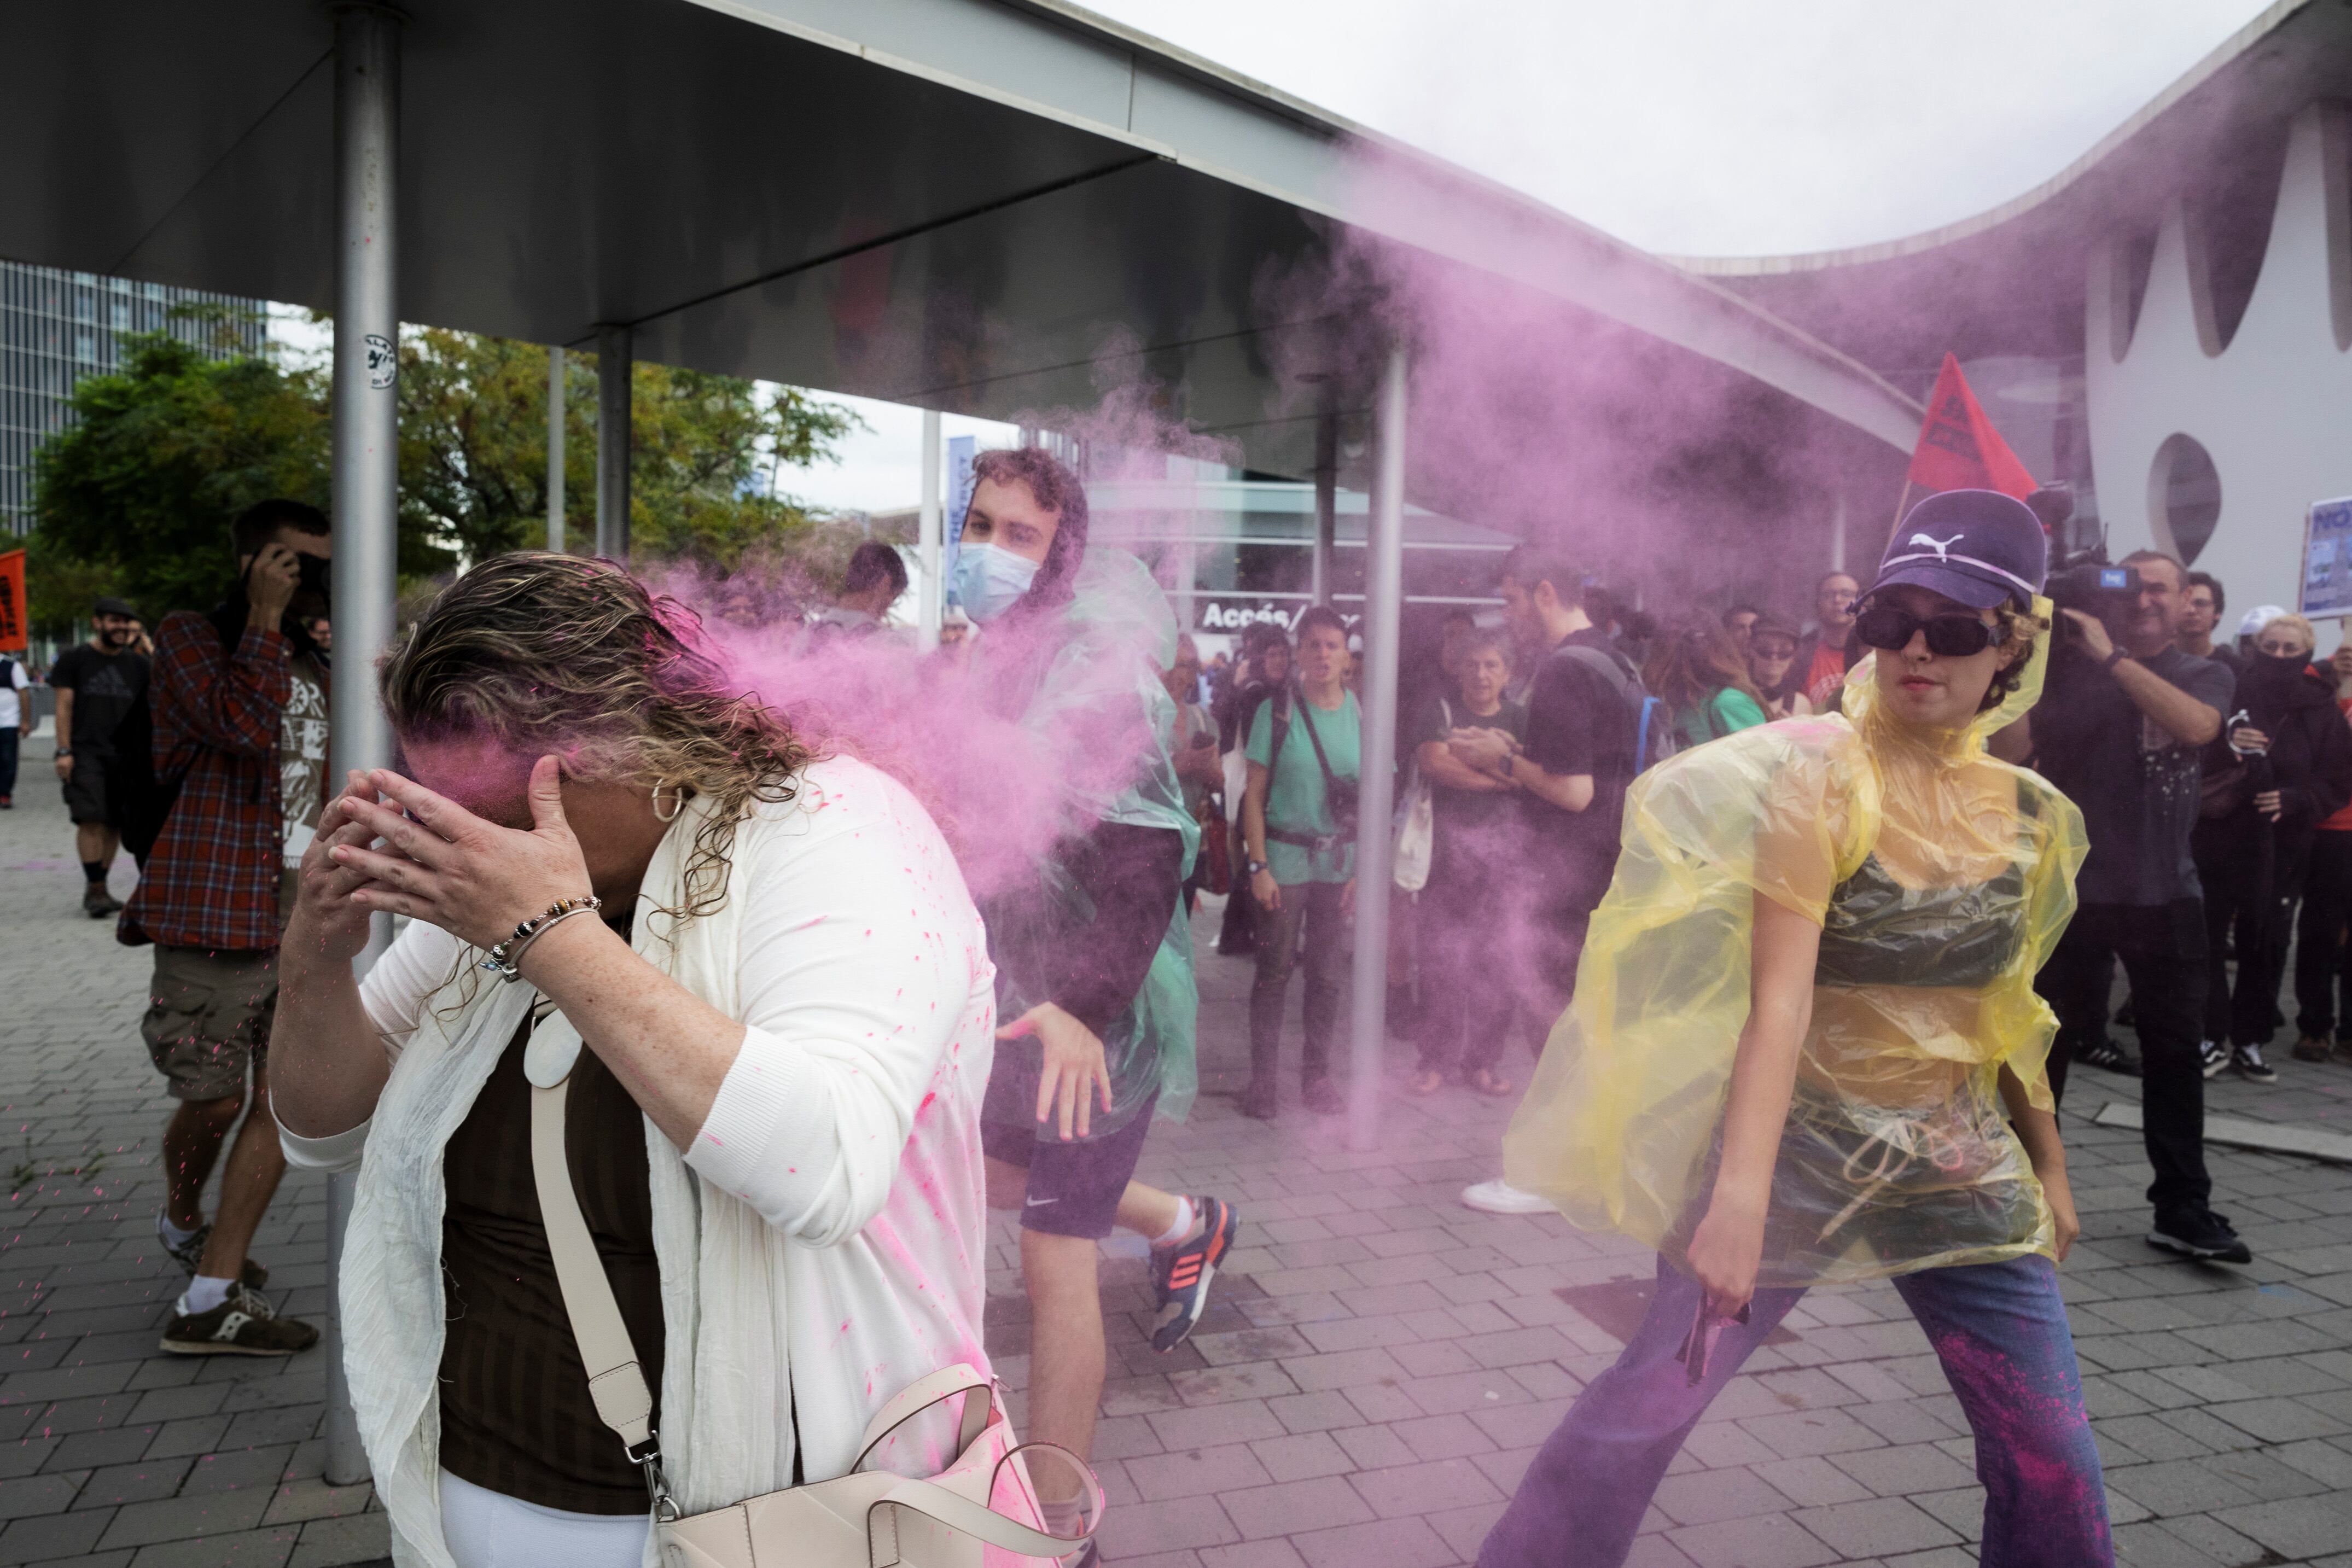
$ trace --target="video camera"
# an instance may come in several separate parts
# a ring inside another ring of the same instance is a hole
[[[2140,593],[2141,577],[2135,566],[2109,564],[2104,541],[2055,556],[2046,580],[2045,593],[2058,610],[2076,610],[2100,621],[2113,641],[2120,644]],[[2070,485],[2054,481],[2036,490],[2025,499],[2054,542],[2062,538],[2075,508]],[[2076,635],[2072,622],[2061,615],[2059,646],[2071,646]]]
[[[2103,543],[2062,556],[2047,578],[2046,593],[2057,610],[2077,610],[2100,621],[2113,641],[2121,645],[2137,606],[2142,585],[2140,574],[2135,566],[2109,564]],[[2074,635],[2069,622],[2063,625],[2069,641]]]

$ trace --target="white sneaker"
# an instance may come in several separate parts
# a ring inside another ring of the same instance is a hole
[[[1547,1199],[1516,1187],[1499,1177],[1467,1187],[1461,1195],[1462,1204],[1475,1210],[1501,1215],[1519,1215],[1552,1212],[1555,1207]]]

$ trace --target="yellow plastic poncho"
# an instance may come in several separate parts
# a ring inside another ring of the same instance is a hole
[[[1983,742],[2038,698],[2049,650],[2044,632],[2018,689],[1961,732],[1923,733],[1886,717],[1866,658],[1845,685],[1845,714],[1794,719],[1739,732],[1675,757],[1635,781],[1626,803],[1621,859],[1584,946],[1573,1002],[1558,1023],[1505,1141],[1507,1179],[1548,1198],[1581,1228],[1617,1231],[1660,1249],[1677,1266],[1710,1194],[1736,1046],[1748,1014],[1754,899],[1765,896],[1824,925],[1814,1005],[1773,1182],[1759,1285],[1801,1286],[2053,1251],[2053,1221],[1997,1092],[2000,1067],[2011,1068],[2038,1107],[2052,1105],[2043,1066],[2056,1021],[2031,984],[2074,910],[2074,877],[2088,847],[2079,810],[2037,775],[1989,757]]]

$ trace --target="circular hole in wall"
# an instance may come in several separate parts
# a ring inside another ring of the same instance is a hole
[[[2174,434],[2162,442],[2154,458],[2149,479],[2149,512],[2158,544],[2185,563],[2193,564],[2213,533],[2221,510],[2221,493],[2219,474],[2208,452],[2197,440],[2184,434]]]

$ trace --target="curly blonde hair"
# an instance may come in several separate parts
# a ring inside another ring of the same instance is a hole
[[[735,825],[759,803],[792,800],[794,778],[814,758],[783,716],[730,685],[719,664],[702,650],[698,616],[608,561],[546,552],[520,552],[486,561],[442,591],[387,653],[380,668],[380,693],[394,729],[404,738],[490,740],[520,757],[558,751],[571,778],[709,797],[714,805],[699,823],[688,862],[684,907],[666,912],[679,919],[709,913],[724,904]]]
[[[2011,600],[2004,600],[1996,609],[1997,617],[2005,632],[2004,647],[2022,643],[2027,652],[1999,667],[1979,706],[1979,712],[1990,711],[2020,688],[2035,653],[2034,643],[2052,623]]]

